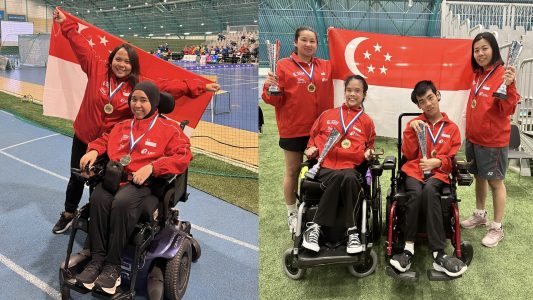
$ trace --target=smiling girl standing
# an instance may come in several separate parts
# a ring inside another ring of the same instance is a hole
[[[304,26],[297,29],[294,38],[295,51],[287,58],[282,59],[277,63],[276,74],[269,73],[264,84],[262,99],[275,107],[276,119],[280,137],[279,146],[284,150],[285,170],[283,184],[283,191],[288,213],[288,224],[290,232],[294,232],[297,221],[296,195],[297,179],[306,146],[309,139],[309,132],[314,122],[323,111],[333,107],[333,85],[331,77],[331,66],[329,61],[315,57],[318,43],[316,33],[312,28]],[[272,85],[279,86],[280,95],[268,94],[268,88]]]
[[[473,162],[469,171],[475,175],[476,209],[471,217],[461,222],[461,226],[465,228],[474,228],[478,226],[485,226],[489,224],[484,206],[489,186],[490,187],[493,199],[494,219],[489,228],[488,232],[481,242],[485,247],[495,247],[504,236],[502,225],[506,200],[506,189],[504,183],[507,164],[508,146],[510,135],[510,117],[514,112],[520,96],[517,92],[515,82],[515,67],[504,67],[495,37],[490,32],[484,32],[477,35],[472,42],[472,51],[471,62],[475,77],[472,84],[466,112],[466,140],[465,149],[467,160]],[[494,94],[503,82],[507,87],[507,100],[496,98]]]

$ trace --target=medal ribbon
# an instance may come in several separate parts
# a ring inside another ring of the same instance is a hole
[[[122,86],[124,83],[125,82],[121,82],[112,92],[111,89],[111,83],[112,82],[108,81],[109,87],[109,103],[111,103],[112,98],[118,91]]]
[[[158,115],[157,114],[150,124],[145,133],[144,133],[139,137],[135,140],[134,141],[133,132],[133,127],[135,119],[135,118],[132,120],[130,130],[130,149],[129,153],[131,154],[134,148],[139,141],[151,130],[155,123],[158,117]]]
[[[343,115],[342,110],[342,105],[340,111],[340,116],[341,122],[343,127],[344,135],[346,135],[349,129],[361,115],[363,112],[362,108],[361,111],[351,120],[347,126],[345,124]]]
[[[480,84],[478,84],[479,82],[480,77],[477,78],[476,85],[474,93],[474,94],[476,97],[478,93],[481,88],[485,82],[492,74],[498,67],[497,65],[495,68],[488,73]]]
[[[443,121],[438,131],[436,136],[434,136],[432,132],[429,127],[428,125],[427,128],[427,129],[430,135],[433,145],[435,145],[443,130],[445,124]]]
[[[291,60],[299,66],[301,70],[305,71],[304,72],[309,78],[311,82],[312,83],[313,83],[312,79],[314,71],[314,65],[311,61],[311,68],[310,72],[307,72],[300,63],[295,60],[291,57]]]

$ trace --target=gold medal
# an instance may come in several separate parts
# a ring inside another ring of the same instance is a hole
[[[471,107],[474,108],[476,107],[476,99],[473,99],[471,103]]]
[[[433,149],[431,153],[431,157],[434,157],[435,158],[437,154],[437,153],[436,149]]]
[[[342,148],[347,149],[351,146],[351,143],[349,139],[344,139],[341,143]]]
[[[307,87],[307,90],[312,93],[314,93],[316,90],[316,85],[315,87],[314,83],[310,83]]]
[[[131,162],[131,157],[128,153],[128,155],[126,155],[122,157],[121,156],[120,163],[121,165],[126,166]]]
[[[111,114],[113,111],[114,110],[113,106],[109,103],[105,105],[104,108],[104,112],[107,114]]]

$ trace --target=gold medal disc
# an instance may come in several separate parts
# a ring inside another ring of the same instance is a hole
[[[104,112],[107,114],[111,114],[113,111],[114,110],[113,106],[109,103],[105,105],[104,108]]]
[[[476,99],[473,99],[471,103],[471,107],[474,108],[476,107]]]
[[[316,90],[316,86],[312,83],[311,83],[307,86],[307,90],[312,93],[314,93]]]
[[[431,154],[432,155],[430,156],[435,158],[437,154],[437,152],[434,148],[434,150],[432,150]]]
[[[350,140],[346,139],[344,139],[341,143],[342,148],[347,149],[351,146],[351,144]]]
[[[128,153],[128,155],[126,155],[122,157],[121,156],[120,163],[121,165],[126,166],[131,162],[131,157]]]

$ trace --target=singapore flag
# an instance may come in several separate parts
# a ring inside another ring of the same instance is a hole
[[[446,113],[461,129],[464,134],[464,115],[470,87],[473,79],[473,75],[470,64],[471,48],[471,41],[462,39],[450,39],[411,37],[380,34],[339,29],[331,29],[328,33],[330,60],[332,64],[332,75],[334,84],[335,106],[341,105],[344,101],[344,79],[351,74],[362,75],[370,86],[364,104],[365,110],[374,121],[378,136],[397,137],[398,133],[397,119],[401,112],[421,112],[415,104],[411,102],[410,95],[416,83],[422,80],[429,80],[433,81],[442,95],[440,105],[441,111]]]

